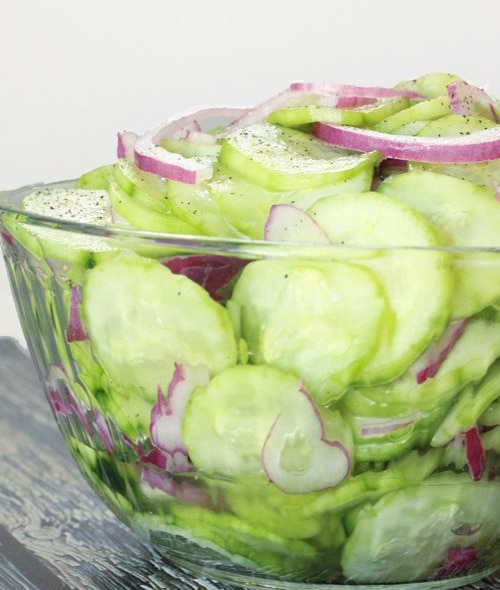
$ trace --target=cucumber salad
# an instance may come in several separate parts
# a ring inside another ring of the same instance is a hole
[[[428,74],[387,88],[299,81],[255,107],[197,109],[175,117],[143,134],[118,132],[117,161],[85,173],[76,181],[25,190],[18,211],[0,205],[1,240],[28,340],[65,439],[89,482],[122,519],[174,560],[232,582],[247,578],[333,584],[401,584],[491,574],[500,562],[500,102],[483,89],[452,74]]]

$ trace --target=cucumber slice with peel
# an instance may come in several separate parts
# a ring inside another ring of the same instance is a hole
[[[103,165],[88,172],[79,177],[79,178],[75,184],[75,188],[79,189],[102,190],[106,190],[107,188],[109,179],[113,171],[113,165]]]
[[[280,191],[271,191],[256,185],[227,170],[218,170],[212,179],[202,185],[197,185],[199,191],[203,191],[205,186],[209,191],[211,199],[217,204],[218,210],[232,227],[246,236],[256,239],[264,239],[264,228],[271,206],[280,203],[288,203],[306,209],[320,198],[334,194],[365,191],[370,189],[373,176],[373,167],[363,167],[350,178],[315,188]],[[187,195],[190,189],[184,185],[183,190]],[[190,190],[197,190],[193,186]]]
[[[394,317],[392,329],[387,325],[375,354],[356,378],[358,383],[371,384],[390,381],[405,371],[419,356],[433,339],[441,334],[447,324],[452,276],[446,254],[437,250],[432,250],[438,243],[433,229],[426,219],[411,208],[392,199],[372,192],[355,195],[341,195],[318,200],[308,211],[329,236],[332,243],[371,248],[379,246],[378,255],[367,258],[363,263],[379,278],[387,294]]]
[[[443,246],[477,249],[469,252],[452,253],[452,261],[455,277],[451,313],[454,318],[464,318],[475,314],[500,298],[500,271],[498,265],[498,254],[490,250],[500,247],[500,208],[493,192],[472,182],[429,171],[417,170],[388,178],[378,187],[378,191],[412,207],[422,213],[437,230]]]
[[[270,190],[293,190],[318,187],[349,178],[365,167],[372,167],[378,158],[377,152],[373,152],[353,155],[345,151],[333,148],[300,131],[283,128],[268,124],[250,126],[229,135],[223,140],[220,156],[220,163],[229,170],[237,173],[247,180]]]
[[[247,342],[250,361],[256,364],[271,364],[294,373],[303,378],[307,389],[320,404],[327,404],[340,397],[351,382],[355,380],[374,354],[379,343],[382,324],[391,322],[391,314],[384,291],[373,272],[358,266],[341,262],[321,262],[278,259],[252,262],[245,267],[234,289],[228,308],[237,330]]]
[[[362,461],[384,461],[398,456],[412,448],[423,448],[430,443],[434,435],[440,428],[461,390],[483,379],[500,353],[500,324],[483,320],[470,320],[464,330],[435,375],[419,385],[414,369],[410,369],[403,376],[389,384],[372,387],[351,388],[341,401],[339,408],[342,414],[351,427],[355,439],[356,459]],[[471,408],[481,407],[482,401],[490,395],[489,389],[484,398],[471,398]],[[371,428],[371,434],[362,428],[375,425],[379,428]]]
[[[203,235],[218,237],[229,237],[244,238],[245,236],[234,227],[230,223],[223,214],[217,202],[212,195],[211,186],[211,182],[195,185],[173,181],[169,181],[168,196],[174,214],[179,218],[195,228],[197,232]]]
[[[453,137],[462,135],[466,135],[491,128],[497,126],[497,124],[483,116],[477,115],[468,115],[448,114],[432,121],[427,124],[415,135],[425,137]]]
[[[415,79],[400,81],[395,87],[396,89],[416,92],[430,99],[439,97],[443,95],[447,94],[447,86],[455,82],[464,81],[461,77],[451,73],[445,73],[437,72],[423,75]]]
[[[417,103],[391,115],[382,120],[373,127],[374,130],[386,133],[393,133],[398,129],[405,125],[411,124],[415,121],[430,121],[441,117],[450,113],[449,98],[446,96],[441,96],[436,98],[425,101],[417,102]]]
[[[267,118],[267,122],[286,127],[295,127],[319,121],[326,123],[340,124],[354,126],[361,126],[364,122],[364,118],[362,113],[353,109],[340,109],[332,107],[310,105],[299,107],[288,107],[273,111]]]
[[[152,207],[123,190],[119,184],[113,179],[111,179],[108,188],[109,196],[113,207],[119,215],[131,223],[137,228],[144,230],[161,232],[173,234],[185,234],[196,235],[200,233],[196,228],[185,221],[179,218],[170,212],[159,212],[156,207]]]
[[[32,223],[23,223],[15,216],[5,216],[5,224],[14,237],[18,240],[31,252],[41,259],[53,259],[69,263],[72,267],[84,269],[91,267],[94,262],[94,253],[111,251],[111,247],[105,239],[97,236],[87,235],[78,230],[71,232],[67,229],[58,229]],[[60,220],[73,222],[77,219],[79,223],[100,226],[112,225],[111,205],[107,192],[102,190],[63,188],[54,189],[48,188],[29,193],[23,200],[23,209],[27,212]]]
[[[196,389],[188,403],[182,426],[182,437],[194,466],[206,473],[232,476],[263,473],[261,458],[262,448],[276,418],[284,408],[300,397],[300,380],[296,375],[265,365],[243,365],[232,367],[216,375],[207,386]]]
[[[96,357],[106,373],[115,396],[132,397],[154,404],[159,387],[165,390],[174,372],[174,363],[206,367],[212,375],[236,363],[236,344],[231,324],[225,309],[214,301],[204,289],[184,276],[174,274],[159,262],[134,255],[122,254],[98,263],[87,276],[83,288],[82,317]],[[148,415],[139,417],[148,427],[149,419]]]
[[[386,495],[373,505],[369,504],[357,512],[353,531],[349,536],[344,548],[341,562],[345,575],[352,583],[387,584],[404,583],[447,577],[447,567],[453,566],[452,559],[454,550],[460,557],[460,552],[470,548],[472,560],[457,560],[455,575],[466,574],[470,566],[476,566],[482,554],[487,555],[494,561],[495,557],[491,554],[492,548],[500,546],[500,534],[497,521],[491,514],[500,504],[500,487],[497,482],[471,482],[469,476],[444,473],[429,478],[419,485]]]
[[[500,184],[500,159],[476,163],[454,164],[429,164],[414,162],[409,162],[408,166],[409,171],[418,170],[427,170],[442,174],[446,174],[450,176],[471,182],[495,192]]]

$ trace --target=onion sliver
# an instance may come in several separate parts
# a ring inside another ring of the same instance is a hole
[[[247,109],[243,108],[221,107],[199,109],[170,119],[161,125],[139,137],[135,143],[134,155],[137,166],[142,170],[156,174],[161,177],[191,184],[196,184],[212,177],[212,164],[208,159],[196,158],[186,158],[176,153],[170,152],[158,145],[162,140],[172,138],[181,131],[191,129],[194,122],[200,123],[206,120],[227,118],[232,119],[240,117]]]
[[[382,87],[369,87],[353,85],[338,85],[326,83],[318,83],[296,82],[290,85],[290,90],[294,91],[333,94],[340,96],[348,96],[350,97],[382,99],[393,98],[399,98],[404,97],[414,99],[425,99],[425,96],[413,91]]]
[[[231,123],[220,133],[219,137],[225,137],[233,132],[250,125],[263,123],[272,112],[279,109],[288,107],[314,105],[314,106],[337,107],[338,103],[338,97],[325,93],[307,92],[293,91],[289,89],[285,89],[267,100],[254,107],[249,109],[242,116]]]
[[[134,161],[134,152],[135,144],[139,136],[135,132],[127,131],[122,131],[117,134],[117,157],[120,159],[125,159],[129,161]]]
[[[469,115],[480,114],[484,115],[498,124],[500,123],[499,114],[499,107],[495,104],[495,100],[480,88],[469,84],[463,81],[457,81],[447,86],[451,109],[455,114],[462,115]]]
[[[386,157],[390,158],[432,163],[462,163],[488,161],[500,158],[500,127],[495,127],[467,135],[456,137],[425,137],[394,135],[375,131],[345,126],[339,126],[320,123],[314,123],[313,128],[313,134],[320,139],[335,146],[362,152],[378,151]]]

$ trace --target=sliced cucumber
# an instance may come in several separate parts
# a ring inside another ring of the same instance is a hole
[[[293,190],[317,187],[349,178],[364,168],[373,166],[378,157],[377,153],[373,152],[354,155],[326,145],[306,134],[296,130],[282,128],[268,124],[250,126],[231,134],[223,141],[220,157],[221,164],[231,171],[239,174],[247,180],[270,190]]]
[[[360,583],[405,583],[430,579],[439,575],[441,568],[447,565],[450,550],[474,548],[476,555],[491,555],[491,549],[499,546],[500,532],[497,519],[491,517],[493,506],[500,506],[500,486],[495,482],[476,482],[472,484],[468,475],[441,474],[432,477],[422,484],[386,495],[373,505],[369,504],[356,513],[354,529],[347,541],[343,551],[342,562],[344,573],[350,581]],[[466,525],[468,533],[458,533]]]
[[[295,127],[319,121],[326,123],[330,123],[354,126],[360,126],[364,124],[364,118],[362,113],[353,109],[344,109],[322,106],[309,105],[300,107],[288,107],[277,110],[271,113],[267,118],[267,122],[288,127]]]
[[[388,420],[411,418],[415,421],[415,430],[419,430],[419,420],[439,408],[448,408],[462,389],[468,385],[480,381],[500,354],[500,324],[483,320],[473,320],[468,323],[462,335],[455,344],[442,364],[435,376],[419,384],[414,370],[410,370],[394,382],[374,387],[351,388],[341,401],[341,411],[352,425],[359,453],[362,445],[373,446],[376,453],[377,442],[367,438],[363,439],[359,435],[361,419],[384,418]],[[396,447],[399,443],[397,433],[392,442]],[[366,458],[370,451],[367,447]],[[384,439],[390,441],[390,435]]]
[[[244,237],[226,218],[221,211],[219,205],[212,195],[212,182],[194,185],[173,181],[169,182],[168,196],[173,212],[177,217],[196,229],[199,234],[218,237],[235,237],[239,238]]]
[[[20,241],[28,250],[40,258],[60,260],[83,270],[94,265],[94,252],[103,252],[112,250],[105,239],[95,236],[87,235],[80,231],[71,232],[65,229],[57,229],[31,223],[20,223],[18,217],[5,216],[5,224],[14,237]],[[76,221],[85,224],[101,226],[111,225],[112,221],[110,203],[107,191],[84,189],[63,188],[59,189],[43,189],[30,194],[24,197],[22,204],[24,211],[65,221]]]
[[[161,147],[162,147],[169,151],[177,153],[187,158],[200,157],[217,157],[220,151],[220,145],[216,143],[207,143],[190,141],[183,139],[165,139],[160,142]]]
[[[376,125],[378,123],[382,120],[400,111],[409,107],[411,103],[409,99],[404,97],[395,99],[381,100],[374,105],[369,105],[356,108],[355,111],[360,112],[363,116],[363,125],[370,126]]]
[[[498,126],[497,124],[483,116],[477,115],[466,115],[448,114],[426,124],[417,134],[418,136],[429,137],[451,137],[465,135]]]
[[[79,189],[102,190],[106,190],[108,186],[108,182],[113,170],[113,165],[105,165],[94,169],[80,176],[75,185],[75,188]]]
[[[463,248],[477,248],[476,251],[453,254],[453,263],[456,277],[452,301],[452,316],[456,318],[468,317],[500,299],[500,266],[497,254],[490,250],[500,247],[500,209],[493,192],[474,183],[429,171],[417,170],[391,177],[385,180],[377,190],[420,211],[438,231],[442,245]]]
[[[181,275],[175,275],[160,263],[133,255],[123,254],[101,262],[87,275],[83,290],[83,319],[96,356],[107,375],[115,396],[123,395],[124,400],[130,397],[154,403],[159,387],[165,389],[171,378],[175,362],[193,366],[206,366],[212,375],[236,363],[236,344],[231,324],[225,309],[214,301],[203,288]],[[141,416],[140,420],[148,424],[150,416]]]
[[[248,346],[250,363],[268,363],[294,372],[304,380],[307,388],[319,403],[326,404],[341,396],[348,385],[358,378],[359,373],[374,354],[379,343],[383,323],[392,321],[384,290],[372,272],[359,266],[338,262],[321,262],[289,260],[266,260],[252,262],[245,267],[234,289],[232,298],[228,304],[231,314]]]
[[[462,81],[464,80],[455,74],[438,72],[423,75],[415,79],[402,81],[395,86],[396,89],[413,91],[423,95],[430,99],[438,97],[447,94],[447,86],[458,81]]]
[[[434,435],[432,441],[433,446],[441,446],[446,444],[461,432],[465,432],[474,426],[481,416],[493,402],[500,397],[500,363],[496,362],[490,369],[487,374],[479,384],[473,388],[465,388],[461,393],[453,406]]]
[[[229,556],[232,561],[248,568],[261,570],[270,575],[278,575],[296,580],[305,577],[318,560],[318,551],[309,543],[300,539],[287,539],[270,531],[266,525],[244,520],[230,513],[214,512],[204,508],[174,504],[171,510],[174,526],[178,528],[179,534],[186,536],[188,532],[198,544],[204,545],[208,543],[209,548]],[[221,557],[216,554],[211,557],[219,562]],[[210,557],[206,561],[210,564]]]
[[[193,464],[203,472],[225,475],[263,474],[261,459],[262,447],[277,416],[285,406],[293,402],[300,389],[300,379],[295,375],[270,366],[253,366],[247,365],[232,367],[216,375],[207,386],[197,389],[191,397],[186,410],[182,427],[183,439]]]
[[[423,169],[443,174],[446,174],[459,179],[467,180],[495,192],[500,184],[500,159],[477,163],[453,164],[428,164],[413,162],[409,162],[409,171]]]
[[[200,233],[196,228],[169,212],[162,213],[158,211],[156,207],[152,207],[145,204],[138,199],[123,190],[115,180],[111,178],[108,189],[109,195],[112,204],[117,213],[138,229],[176,234],[187,234],[196,235]]]
[[[430,121],[438,118],[450,113],[449,100],[447,96],[441,96],[436,98],[425,101],[418,102],[407,108],[393,114],[387,117],[375,125],[374,129],[381,132],[389,133],[393,133],[404,125],[410,124],[416,121]]]
[[[134,164],[126,160],[120,160],[113,166],[113,177],[121,189],[126,193],[135,201],[146,208],[165,214],[171,213],[171,209],[167,194],[168,184],[166,180],[156,175],[142,171]]]
[[[385,289],[395,318],[392,332],[387,324],[375,354],[357,377],[358,382],[368,384],[390,381],[405,371],[443,330],[447,322],[451,283],[451,276],[447,255],[432,248],[438,244],[433,229],[422,215],[390,198],[370,192],[361,194],[341,195],[318,200],[308,211],[325,231],[333,243],[372,248],[381,246],[377,256],[368,257],[363,263],[379,277]],[[371,304],[371,300],[365,299],[364,310]]]
[[[286,538],[306,539],[318,535],[325,526],[324,515],[304,515],[303,511],[315,496],[315,494],[287,494],[272,484],[265,478],[241,477],[233,479],[224,486],[224,497],[229,507],[236,515],[249,522],[254,522],[265,527],[269,530]]]
[[[245,180],[238,175],[224,170],[218,170],[212,180],[202,186],[197,185],[200,190],[209,189],[211,197],[216,203],[220,212],[230,224],[240,232],[251,238],[258,239],[264,239],[264,227],[268,217],[271,205],[281,203],[289,203],[306,210],[313,203],[323,197],[341,193],[357,192],[369,190],[373,176],[373,166],[362,168],[350,178],[317,188],[282,191],[270,191]]]

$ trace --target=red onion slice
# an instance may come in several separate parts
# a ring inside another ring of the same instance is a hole
[[[71,289],[69,318],[66,333],[67,341],[70,342],[83,341],[88,339],[88,336],[81,322],[80,311],[81,297],[79,287],[74,284]]]
[[[248,109],[247,112],[233,122],[226,126],[219,136],[224,138],[231,133],[249,125],[260,124],[265,122],[270,113],[276,110],[287,107],[311,105],[329,107],[338,107],[338,97],[329,95],[325,93],[303,92],[298,92],[286,89],[253,108]]]
[[[153,489],[158,489],[179,501],[182,503],[194,504],[208,508],[215,508],[210,494],[204,489],[186,481],[179,481],[175,480],[166,473],[148,465],[144,465],[142,470],[141,477],[142,481],[146,483]]]
[[[169,471],[175,473],[189,471],[192,467],[188,457],[188,453],[182,440],[181,427],[184,414],[191,393],[195,387],[205,385],[209,380],[209,373],[207,367],[191,367],[175,363],[174,370],[168,389],[167,397],[165,397],[160,387],[158,389],[157,402],[151,409],[150,433],[152,446],[165,456],[165,468]]]
[[[117,157],[120,159],[125,159],[129,161],[134,161],[134,152],[135,144],[139,136],[136,133],[128,131],[122,131],[117,134],[118,139],[117,148]]]
[[[466,547],[458,547],[449,548],[444,562],[437,571],[434,577],[436,579],[443,579],[463,575],[467,573],[471,568],[477,564],[479,560],[479,556],[474,546]]]
[[[174,139],[186,139],[189,134],[196,132],[201,132],[202,128],[198,120],[192,120],[182,128],[175,132],[172,137]]]
[[[198,184],[212,177],[212,164],[208,158],[186,158],[176,153],[171,152],[159,146],[160,142],[165,139],[171,139],[177,137],[179,133],[185,134],[186,130],[195,130],[192,125],[197,121],[196,131],[200,122],[209,120],[226,118],[233,119],[242,115],[247,109],[243,108],[221,107],[198,109],[185,114],[174,117],[138,138],[135,143],[134,152],[135,162],[140,169],[162,177],[190,184]]]
[[[379,99],[396,98],[406,97],[412,99],[425,99],[426,97],[421,94],[411,91],[377,86],[373,87],[369,87],[354,85],[341,85],[326,83],[317,83],[295,82],[290,85],[290,90],[294,91],[320,93],[351,97]]]
[[[264,229],[264,239],[268,241],[319,244],[332,244],[324,230],[317,224],[314,218],[305,211],[291,204],[276,204],[271,206],[267,220]]]
[[[435,377],[441,366],[447,358],[453,348],[463,334],[467,324],[467,319],[451,323],[443,335],[438,343],[432,343],[418,363],[421,367],[421,362],[425,362],[425,366],[416,372],[416,379],[418,384],[422,384],[428,379]]]
[[[466,456],[470,474],[472,479],[476,481],[481,479],[483,475],[485,467],[485,454],[484,450],[477,426],[475,426],[465,432],[465,438]]]
[[[389,419],[385,418],[370,418],[362,419],[358,422],[360,423],[359,433],[362,438],[383,437],[386,435],[405,428],[416,422],[422,416],[418,411],[410,416],[405,416]]]
[[[377,102],[376,98],[367,97],[347,96],[339,96],[337,100],[336,107],[340,109],[341,108],[347,109],[350,108],[354,108],[368,105],[373,104]]]
[[[204,288],[215,301],[224,301],[224,288],[228,286],[238,273],[248,262],[248,260],[214,255],[193,255],[191,256],[179,256],[168,259],[162,262],[172,273],[184,275]]]
[[[456,137],[422,137],[393,135],[376,131],[346,126],[342,126],[319,123],[313,123],[313,134],[318,138],[332,145],[356,151],[368,152],[377,151],[381,152],[385,157],[390,158],[431,163],[464,163],[488,161],[500,158],[500,126],[462,136]]]
[[[283,408],[276,418],[265,440],[261,454],[262,467],[269,480],[285,493],[306,493],[336,486],[349,475],[351,468],[351,459],[348,451],[340,440],[330,440],[326,436],[323,420],[310,394],[302,386],[297,391],[297,397],[292,404]]]
[[[1,234],[0,234],[7,244],[11,246],[13,245],[13,239],[11,235],[5,232],[1,232]]]
[[[485,91],[478,87],[467,83],[463,81],[457,81],[447,86],[451,109],[455,114],[462,115],[475,115],[473,114],[485,115],[499,125],[500,119],[498,109],[493,98],[488,95]]]

